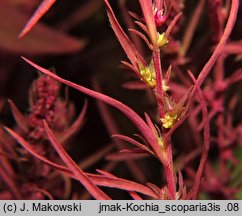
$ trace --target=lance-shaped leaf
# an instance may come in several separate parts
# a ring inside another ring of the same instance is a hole
[[[97,185],[102,186],[117,188],[119,189],[131,191],[135,191],[152,197],[157,198],[153,191],[151,190],[147,187],[137,183],[127,180],[120,178],[119,178],[112,176],[112,178],[109,177],[86,173],[93,183]],[[34,156],[42,161],[46,164],[60,172],[68,175],[72,178],[79,180],[69,169],[63,166],[57,164],[49,160],[35,151],[27,141],[22,138],[22,137],[12,130],[8,128],[4,128],[27,150],[27,151]]]
[[[180,13],[178,14],[174,17],[172,21],[169,25],[167,29],[165,35],[167,39],[168,37],[175,26],[182,14],[183,13]]]
[[[27,19],[26,15],[22,13],[14,7],[10,5],[7,1],[1,1],[0,14],[0,29],[2,29],[0,32],[0,48],[14,53],[20,53],[40,55],[43,54],[62,54],[74,52],[79,50],[85,46],[86,42],[83,40],[69,36],[64,33],[50,28],[40,23],[36,24],[36,25],[30,33],[20,40],[18,39],[18,35],[20,31]]]
[[[131,197],[135,200],[144,200],[136,193],[137,192],[131,191],[129,193]]]
[[[153,190],[157,195],[159,198],[160,194],[160,190],[162,190],[157,186],[154,184],[148,182],[147,185],[147,186]]]
[[[203,133],[204,141],[203,151],[199,166],[198,171],[197,171],[193,187],[192,186],[191,193],[193,194],[193,198],[196,199],[197,199],[197,197],[203,174],[207,160],[209,148],[210,148],[210,128],[209,121],[208,112],[205,99],[203,95],[202,91],[199,86],[197,81],[193,75],[189,70],[188,73],[195,85],[199,100],[201,104],[203,120],[204,124],[204,129]]]
[[[19,142],[20,146],[21,144],[23,148],[27,150],[30,154],[39,159],[50,166],[51,167],[55,169],[65,173],[67,174],[71,174],[70,170],[65,167],[62,166],[52,162],[51,161],[47,159],[43,156],[36,152],[32,146],[22,137],[18,134],[9,128],[5,127],[5,129],[15,140]]]
[[[152,42],[153,45],[157,46],[157,30],[154,17],[152,1],[150,0],[139,0],[144,17],[146,25],[148,29],[150,38]]]
[[[143,64],[141,65],[146,66],[146,63],[142,56],[139,53],[130,40],[123,30],[118,22],[110,5],[108,1],[109,0],[104,0],[107,10],[108,17],[112,27],[117,37],[127,56],[131,62],[133,66],[137,69],[138,69],[138,64]]]
[[[115,161],[119,161],[136,160],[151,156],[147,152],[139,148],[135,148],[137,149],[124,149],[117,153],[110,154],[105,157],[107,161],[108,160]]]
[[[137,192],[150,196],[154,198],[158,198],[154,191],[152,190],[148,187],[138,183],[124,179],[116,177],[112,175],[112,177],[110,176],[104,175],[106,176],[93,174],[88,174],[88,176],[96,185],[110,187],[125,190],[129,191],[133,191]]]
[[[24,28],[21,32],[19,36],[19,38],[23,37],[26,33],[30,31],[33,27],[39,20],[51,7],[56,1],[57,0],[43,0],[42,2],[32,16],[27,23]]]
[[[131,138],[123,135],[116,134],[111,137],[118,138],[125,141],[130,143],[140,148],[141,149],[145,150],[145,151],[150,153],[150,154],[154,155],[154,153],[146,146]]]
[[[83,108],[77,119],[75,121],[70,127],[63,132],[54,132],[55,135],[60,143],[64,143],[75,134],[79,130],[82,125],[84,121],[84,119],[87,109],[87,101],[85,101]]]
[[[63,147],[59,144],[57,140],[54,136],[49,127],[46,121],[44,119],[44,124],[45,130],[50,141],[57,152],[62,159],[68,167],[72,172],[95,199],[106,200],[110,200],[111,198],[98,188],[78,166],[71,158],[66,152]]]
[[[108,172],[103,170],[97,169],[96,171],[101,174],[107,177],[116,178],[118,178],[112,174]],[[138,192],[132,191],[127,191],[133,199],[138,200],[142,200],[142,198],[136,193]]]
[[[151,130],[140,116],[130,108],[121,102],[112,98],[108,96],[95,91],[89,89],[61,78],[55,74],[48,70],[39,66],[38,65],[23,57],[23,59],[35,68],[41,72],[71,87],[76,89],[81,92],[92,97],[102,101],[118,109],[119,110],[129,118],[135,125],[152,148],[161,161],[163,157],[160,150],[160,146],[158,145],[156,137]]]
[[[123,88],[131,90],[143,90],[147,89],[147,85],[144,83],[140,81],[130,81],[128,82],[127,82],[123,84],[122,85]]]
[[[10,100],[8,100],[8,101],[10,105],[11,110],[15,120],[16,121],[18,126],[23,130],[23,132],[27,133],[29,130],[29,126],[30,126],[28,122],[28,120],[19,110],[14,103]]]

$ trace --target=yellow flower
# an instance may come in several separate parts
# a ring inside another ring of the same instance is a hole
[[[157,137],[159,146],[161,146],[162,150],[164,147],[164,141],[163,137]]]
[[[142,80],[145,81],[150,88],[155,88],[156,86],[156,78],[152,63],[150,63],[152,64],[148,66],[143,68],[143,69],[140,70],[140,73],[142,77]]]
[[[167,129],[172,127],[175,123],[177,120],[177,115],[173,116],[168,113],[166,113],[164,117],[165,118],[161,118],[161,122],[164,124],[162,124],[164,128],[168,128]]]
[[[162,83],[162,88],[164,92],[168,91],[170,89],[165,80],[163,78]]]
[[[165,36],[165,33],[164,32],[161,34],[158,33],[157,40],[157,45],[158,43],[159,47],[162,47],[166,45],[167,43],[168,45],[168,41],[169,42]]]

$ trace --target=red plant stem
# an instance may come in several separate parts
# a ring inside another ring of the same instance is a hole
[[[223,4],[222,0],[208,0],[209,18],[211,35],[212,39],[213,42],[218,43],[222,35],[223,27],[223,20],[224,22],[222,11],[223,7],[222,4]]]
[[[164,165],[167,181],[168,188],[170,193],[170,198],[172,199],[176,199],[176,187],[174,175],[173,168],[173,163],[172,150],[171,141],[169,140],[167,144],[166,142],[166,161]]]
[[[218,58],[222,52],[229,37],[231,33],[236,20],[239,4],[239,0],[232,0],[232,4],[229,17],[223,34],[215,50],[209,60],[203,68],[198,77],[197,82],[198,86],[200,87],[203,82],[208,75],[215,63]]]
[[[209,123],[208,112],[205,99],[204,98],[202,91],[198,85],[197,82],[191,72],[189,72],[190,77],[191,77],[195,84],[196,90],[201,104],[203,121],[204,128],[203,132],[204,142],[202,155],[197,173],[196,174],[194,184],[192,188],[191,192],[189,196],[194,199],[197,199],[198,194],[201,182],[201,181],[205,167],[207,161],[208,153],[210,146],[210,127]]]
[[[154,50],[153,54],[153,58],[154,66],[156,77],[156,88],[158,98],[163,96],[162,83],[162,79],[163,79],[161,67],[160,56],[160,50],[158,49],[159,50]],[[158,108],[160,117],[161,118],[164,116],[163,105],[160,100],[157,100],[158,104]]]
[[[189,23],[184,34],[182,41],[182,46],[180,50],[180,56],[185,56],[190,45],[195,32],[195,30],[197,26],[199,20],[202,14],[205,3],[205,0],[200,0],[197,6],[192,15]]]
[[[216,81],[222,81],[224,78],[224,61],[225,57],[222,53],[220,57],[219,57],[214,69],[214,77]]]

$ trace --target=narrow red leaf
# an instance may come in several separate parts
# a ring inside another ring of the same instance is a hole
[[[119,178],[115,177],[109,178],[111,177],[104,177],[99,175],[89,174],[87,172],[87,175],[91,180],[94,184],[101,186],[112,187],[116,188],[130,191],[134,191],[148,195],[152,197],[157,198],[153,191],[148,188],[147,187],[134,182]],[[63,172],[73,178],[77,180],[80,180],[74,175],[73,175],[71,171],[65,167],[62,166],[54,163],[50,161],[44,157],[35,152],[29,144],[20,136],[9,128],[5,128],[23,147],[34,156],[50,166],[54,168],[58,171]]]
[[[63,172],[69,174],[71,174],[70,170],[63,166],[57,164],[47,159],[43,156],[39,154],[33,149],[31,145],[18,134],[9,128],[5,127],[5,129],[12,137],[18,141],[20,145],[22,145],[24,149],[25,149],[31,154],[35,157],[39,159],[50,166],[55,169]]]
[[[158,197],[160,194],[161,189],[157,186],[154,184],[148,182],[147,185],[147,186],[153,190],[157,195]]]
[[[64,131],[65,132],[60,133],[55,132],[55,135],[60,143],[64,143],[71,137],[76,133],[78,132],[78,131],[81,127],[84,122],[84,118],[87,110],[87,101],[85,101],[84,105],[81,112],[78,117],[75,121],[69,128]]]
[[[51,7],[56,1],[57,0],[43,0],[42,2],[32,16],[27,23],[24,28],[21,32],[19,36],[19,38],[23,37],[26,33],[30,31],[33,27],[39,20]]]
[[[172,21],[169,25],[166,31],[165,36],[168,38],[172,30],[180,18],[182,14],[183,13],[180,13],[178,14],[174,17]]]
[[[138,200],[142,200],[142,198],[134,191],[127,191],[133,199]],[[116,178],[114,175],[103,170],[99,170],[98,168],[97,172],[107,177],[111,177]]]
[[[107,156],[106,155],[106,160],[116,161],[120,161],[135,160],[141,159],[147,157],[151,155],[149,154],[148,154],[142,150],[144,152],[140,152],[140,149],[132,150],[131,151],[130,149],[126,151],[124,150],[118,153],[114,153]],[[137,152],[135,151],[138,150]]]
[[[146,146],[131,138],[123,135],[116,134],[111,137],[118,138],[134,145],[152,154],[153,156],[154,154],[155,153]]]
[[[116,176],[104,170],[98,169],[95,170],[98,172],[98,173],[103,175],[107,177],[118,178]]]
[[[121,61],[121,62],[123,65],[124,66],[128,69],[134,72],[135,72],[138,77],[142,78],[142,77],[138,70],[136,69],[138,68],[136,68],[131,64],[125,61]]]
[[[133,191],[129,191],[130,196],[135,200],[143,200],[137,193]]]
[[[143,90],[147,89],[147,85],[144,83],[140,81],[130,81],[128,82],[127,82],[123,84],[122,85],[123,88],[131,90]]]
[[[147,125],[141,117],[130,108],[121,102],[114,99],[108,96],[95,91],[89,89],[61,78],[55,74],[48,70],[39,66],[38,65],[23,57],[23,59],[35,68],[41,72],[51,77],[56,80],[76,89],[81,92],[99,100],[103,101],[108,104],[118,109],[119,110],[129,118],[135,125],[153,149],[158,157],[161,159],[162,155],[160,150],[160,146],[158,145],[157,140],[155,136]]]
[[[141,55],[139,53],[130,40],[123,30],[118,22],[110,5],[108,1],[109,0],[104,0],[106,6],[109,19],[112,27],[117,37],[127,56],[131,62],[133,66],[137,68],[138,67],[137,62],[137,61],[141,63],[144,67],[146,65],[145,61]]]
[[[210,128],[209,121],[208,112],[205,99],[199,85],[197,81],[193,75],[189,70],[188,73],[189,75],[193,81],[195,85],[199,100],[201,104],[203,121],[204,129],[203,133],[204,141],[203,151],[199,166],[194,182],[194,184],[191,190],[194,199],[197,199],[198,194],[203,174],[207,160],[209,148],[210,148]]]
[[[145,117],[147,124],[153,132],[155,135],[157,132],[157,131],[150,117],[147,113],[145,113]]]
[[[146,36],[139,31],[138,31],[134,29],[130,29],[128,30],[132,32],[141,38],[152,51],[153,47],[150,43]]]
[[[12,6],[8,1],[1,1],[0,14],[0,29],[5,29],[0,32],[0,48],[12,53],[16,54],[41,55],[45,54],[49,55],[58,54],[63,54],[75,52],[80,50],[86,45],[86,41],[79,38],[76,38],[69,36],[63,32],[61,32],[56,29],[51,28],[41,23],[37,23],[32,30],[20,40],[18,37],[19,32],[28,19],[26,15],[21,10],[17,10],[17,8]]]
[[[136,20],[140,21],[140,17],[138,16],[139,15],[131,11],[128,11],[128,13],[130,16]]]
[[[143,23],[139,21],[135,21],[135,24],[139,26],[148,36],[149,34],[149,32],[147,28]]]
[[[149,34],[150,37],[153,45],[157,45],[157,31],[154,17],[152,1],[150,0],[139,0],[144,17],[147,28],[148,28]]]
[[[23,130],[23,132],[27,133],[29,130],[29,126],[30,126],[28,122],[28,120],[19,110],[14,103],[10,100],[8,100],[8,101],[10,105],[11,110],[15,120],[16,121],[18,126]]]
[[[95,199],[106,200],[110,200],[111,198],[98,188],[89,178],[78,166],[71,158],[66,152],[63,147],[59,144],[51,131],[46,121],[44,119],[44,124],[45,130],[50,141],[57,152],[62,159],[73,173],[83,185],[90,193]]]
[[[148,187],[135,182],[120,178],[114,176],[110,177],[106,176],[102,176],[93,174],[88,174],[88,177],[97,185],[102,186],[115,188],[128,191],[134,191],[150,196],[154,198],[158,198],[156,194]]]

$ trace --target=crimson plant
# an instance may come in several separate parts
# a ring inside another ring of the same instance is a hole
[[[128,59],[121,62],[125,68],[129,70],[136,76],[135,81],[131,81],[125,84],[126,88],[133,89],[139,89],[149,92],[155,100],[156,109],[150,115],[144,110],[144,118],[122,102],[102,93],[99,84],[94,79],[93,90],[62,78],[55,73],[38,65],[26,57],[22,57],[26,62],[43,74],[42,79],[50,81],[56,87],[47,92],[48,87],[44,86],[45,92],[44,99],[37,103],[44,103],[43,107],[52,107],[49,103],[53,102],[53,94],[55,99],[59,88],[57,82],[62,83],[119,110],[137,127],[139,134],[134,136],[121,135],[106,106],[99,102],[98,106],[107,128],[118,147],[119,152],[110,154],[107,158],[111,160],[124,160],[130,169],[135,171],[140,178],[137,182],[115,176],[106,170],[97,169],[98,174],[92,174],[84,171],[67,153],[62,141],[74,133],[83,120],[84,114],[87,108],[85,104],[76,124],[69,129],[63,112],[58,112],[52,109],[36,120],[36,111],[29,118],[35,130],[30,132],[25,118],[10,100],[10,104],[17,123],[25,133],[24,135],[17,130],[6,128],[7,132],[37,161],[42,160],[43,166],[55,171],[57,176],[62,175],[79,181],[95,199],[111,199],[109,194],[98,186],[103,186],[127,191],[133,199],[197,199],[204,195],[209,195],[218,190],[226,198],[234,198],[239,191],[242,182],[233,180],[241,173],[235,167],[241,162],[233,156],[233,149],[241,147],[241,124],[234,125],[232,113],[236,106],[237,98],[226,99],[226,91],[230,89],[233,84],[240,81],[242,77],[241,68],[234,72],[230,76],[225,77],[225,60],[230,54],[241,53],[241,45],[236,48],[239,42],[228,40],[234,27],[239,6],[239,0],[223,1],[207,1],[207,6],[209,10],[209,22],[212,34],[212,54],[200,71],[193,63],[192,57],[188,57],[187,53],[191,45],[199,19],[205,6],[205,0],[199,1],[191,19],[183,33],[183,39],[177,39],[177,35],[181,34],[181,25],[183,18],[181,1],[145,0],[138,0],[141,12],[127,12],[124,0],[119,2],[126,22],[129,27],[130,34],[126,34],[118,21],[108,0],[104,0],[109,21],[116,36]],[[147,157],[153,157],[159,161],[165,181],[161,186],[146,182],[142,184],[139,181],[144,173],[133,160]],[[174,143],[173,138],[178,129],[188,130],[184,122],[188,122],[196,147],[181,160],[182,166],[174,159]],[[24,37],[55,1],[43,1],[20,34],[20,38]],[[59,159],[38,150],[29,139],[39,135],[45,142],[49,142],[59,155]],[[218,162],[219,166],[218,173],[214,172],[213,162],[209,156],[209,149],[215,145],[219,155]],[[55,101],[56,110],[63,110],[62,101]],[[123,148],[123,141],[132,144],[133,148]],[[197,160],[198,167],[188,166],[189,162]],[[56,122],[64,122],[65,132],[59,133],[64,127]],[[15,198],[21,198],[21,193],[15,188],[14,193],[20,194]],[[230,177],[220,179],[220,175],[229,174]],[[175,73],[181,80],[173,79]],[[5,168],[11,165],[5,161]],[[174,56],[168,59],[170,53]],[[50,188],[45,188],[45,193]],[[149,55],[145,54],[148,49]],[[57,116],[53,117],[54,111]],[[1,171],[3,177],[4,170]]]

